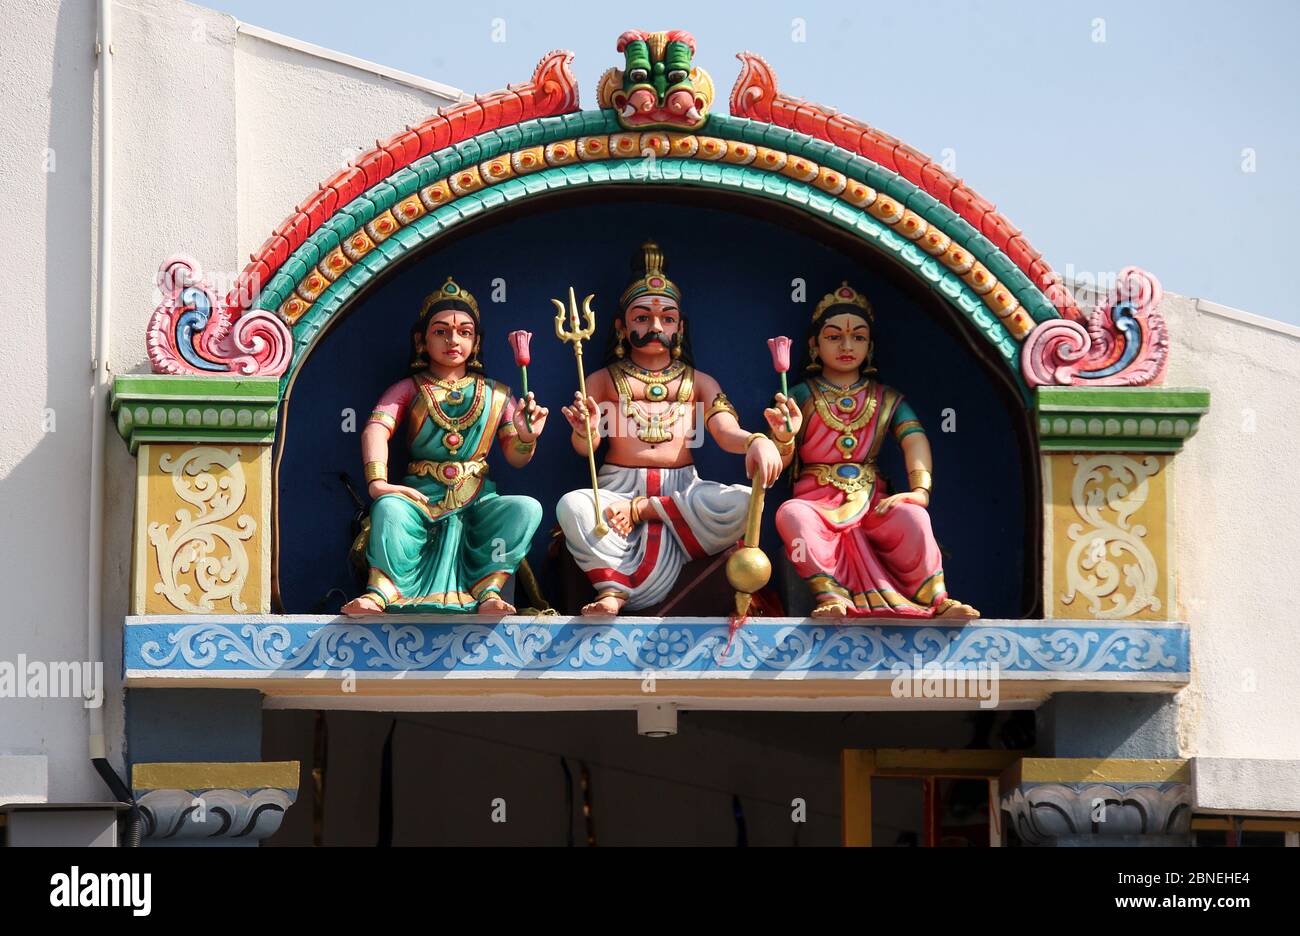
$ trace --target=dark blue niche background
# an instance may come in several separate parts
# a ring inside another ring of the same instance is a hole
[[[795,338],[798,355],[812,310],[821,296],[845,279],[869,295],[877,313],[875,334],[878,377],[906,394],[927,429],[935,460],[932,517],[951,593],[992,617],[1020,617],[1027,609],[1025,480],[1016,406],[956,332],[932,318],[924,291],[883,270],[883,260],[851,256],[787,225],[717,208],[647,201],[554,206],[471,232],[412,261],[362,297],[316,347],[296,380],[287,410],[278,485],[280,595],[285,613],[330,613],[357,591],[347,559],[355,506],[338,477],[345,471],[366,504],[359,432],[381,392],[408,373],[409,332],[425,296],[451,275],[477,297],[482,313],[486,372],[519,392],[519,377],[505,335],[516,328],[533,332],[530,388],[553,413],[530,466],[514,470],[494,449],[490,469],[500,492],[531,494],[543,504],[544,517],[529,558],[545,584],[547,550],[555,525],[554,505],[564,492],[588,484],[587,463],[570,448],[568,427],[558,410],[576,390],[574,354],[554,337],[551,298],[594,293],[598,333],[585,352],[589,372],[600,366],[618,297],[629,280],[629,260],[643,239],[655,238],[665,250],[667,274],[680,286],[698,368],[717,377],[750,431],[764,427],[761,412],[779,386],[764,339],[781,333]],[[709,437],[694,457],[704,478],[743,483],[742,457],[721,452]],[[771,521],[777,505],[790,495],[785,477],[768,496],[762,545],[775,562],[782,548]],[[881,465],[895,484],[906,481],[897,444],[886,441]],[[400,477],[406,458],[399,431],[392,450],[393,477]],[[799,276],[809,284],[806,302],[793,302],[791,282]],[[492,302],[492,282],[504,280],[506,301]],[[955,413],[955,431],[942,432],[945,409]],[[801,379],[798,356],[790,380]],[[356,429],[347,432],[351,410]]]

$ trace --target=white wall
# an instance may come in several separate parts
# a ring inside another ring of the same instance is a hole
[[[174,0],[134,0],[114,5],[115,186],[111,365],[115,373],[148,371],[143,329],[157,301],[153,283],[159,263],[172,252],[190,253],[224,290],[269,232],[347,158],[462,96],[460,91],[295,43],[283,46],[225,15]],[[7,598],[0,619],[0,660],[79,660],[85,657],[90,379],[93,340],[96,129],[95,4],[86,0],[27,0],[8,9],[0,47],[5,76],[0,101],[0,223],[20,234],[0,256],[2,281],[30,288],[7,289],[0,303],[0,372],[5,378],[5,400],[0,409],[0,515],[6,535],[0,590]],[[50,801],[101,799],[108,795],[86,760],[86,713],[78,700],[0,700],[0,754],[48,755]],[[134,463],[114,431],[107,434],[105,668],[113,684],[120,665],[120,623],[128,608]],[[112,691],[108,715],[111,756],[120,766],[121,692]],[[55,432],[42,429],[47,406],[54,414]],[[44,171],[49,152],[54,172]]]
[[[1192,624],[1193,684],[1182,693],[1181,744],[1185,754],[1212,757],[1300,758],[1300,685],[1295,588],[1300,573],[1300,423],[1300,329],[1185,297],[1167,297],[1162,307],[1172,335],[1171,362],[1166,382],[1169,386],[1205,386],[1211,389],[1211,410],[1175,462],[1178,579],[1183,618]]]
[[[0,617],[0,660],[79,660],[85,657],[89,418],[92,279],[92,181],[94,31],[93,4],[41,2],[6,6],[6,28],[0,31],[0,62],[4,62],[0,107],[0,223],[15,235],[0,256],[0,280],[7,285],[0,299],[0,374],[4,375],[4,401],[0,409],[0,520],[4,529],[0,590],[6,597]],[[86,713],[79,700],[0,699],[0,754],[47,755],[49,798],[107,798],[92,780],[87,756]],[[43,431],[47,406],[54,420],[54,432]]]
[[[248,30],[227,16],[171,0],[134,0],[115,5],[116,167],[112,364],[115,372],[147,371],[143,329],[156,300],[153,281],[159,262],[173,252],[189,252],[225,288],[274,226],[348,157],[459,97],[460,92]],[[0,43],[6,79],[0,89],[0,220],[13,235],[0,257],[6,293],[0,300],[0,373],[5,375],[5,401],[0,407],[0,517],[7,535],[0,570],[0,659],[77,660],[85,654],[90,357],[93,346],[95,106],[94,5],[83,0],[28,0],[9,10]],[[1173,339],[1169,384],[1210,386],[1213,410],[1175,463],[1182,611],[1194,628],[1195,683],[1182,694],[1182,750],[1189,756],[1300,758],[1300,699],[1291,593],[1300,552],[1300,450],[1294,406],[1300,375],[1300,330],[1257,325],[1193,300],[1168,295],[1164,307]],[[98,799],[107,795],[86,762],[85,713],[78,700],[0,700],[0,754],[47,754],[50,800]],[[106,668],[112,675],[120,666],[120,622],[127,610],[134,462],[111,431],[107,441]],[[118,758],[122,725],[120,693],[111,692],[108,726]],[[44,431],[47,407],[56,431]]]

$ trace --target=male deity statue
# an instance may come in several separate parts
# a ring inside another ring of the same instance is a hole
[[[694,368],[679,288],[664,275],[663,256],[656,243],[646,242],[633,262],[634,280],[622,294],[605,367],[587,378],[588,397],[575,393],[573,404],[562,410],[573,431],[571,441],[579,455],[588,456],[587,426],[596,445],[600,445],[601,406],[613,411],[604,463],[598,474],[600,505],[609,531],[598,536],[595,502],[591,488],[566,493],[557,506],[557,516],[571,554],[597,590],[596,600],[583,607],[582,614],[611,614],[653,606],[669,596],[683,566],[691,559],[715,555],[734,545],[743,533],[751,488],[701,480],[693,464],[690,442],[701,423],[724,451],[744,455],[747,475],[770,487],[782,471],[782,458],[770,437],[741,429],[736,412],[714,378]]]

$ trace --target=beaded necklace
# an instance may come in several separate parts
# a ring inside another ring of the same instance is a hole
[[[463,431],[477,421],[483,410],[486,398],[484,391],[487,382],[478,376],[468,376],[454,382],[422,375],[418,381],[427,406],[429,416],[445,433],[443,441],[450,454],[455,455],[464,440]],[[433,391],[436,387],[445,390],[447,402],[455,404],[464,400],[463,387],[473,381],[473,397],[467,411],[459,416],[450,416],[443,410]]]
[[[838,387],[819,378],[812,383],[814,405],[825,423],[841,434],[836,444],[846,456],[851,455],[858,442],[856,433],[870,422],[876,411],[877,397],[870,379],[858,381],[848,388]],[[865,386],[868,391],[860,409],[855,395]]]

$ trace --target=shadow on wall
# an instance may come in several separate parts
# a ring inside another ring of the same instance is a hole
[[[545,514],[529,558],[543,576],[558,500],[565,492],[589,484],[585,461],[573,453],[559,407],[572,398],[577,382],[572,350],[554,337],[552,297],[594,292],[598,333],[585,352],[589,372],[599,366],[633,254],[644,239],[653,238],[664,248],[667,274],[680,286],[698,368],[716,377],[750,429],[763,428],[762,410],[780,387],[764,339],[781,333],[801,340],[817,301],[844,278],[865,292],[876,308],[876,359],[880,379],[904,392],[927,429],[935,457],[934,529],[946,556],[946,577],[954,596],[974,604],[988,617],[1020,617],[1032,604],[1033,583],[1026,578],[1026,523],[1023,415],[952,323],[939,321],[929,292],[873,256],[851,255],[798,226],[691,203],[602,199],[596,203],[539,208],[506,224],[472,229],[427,255],[414,258],[365,294],[317,346],[296,380],[286,414],[278,486],[280,592],[285,613],[331,613],[358,588],[347,561],[355,506],[339,476],[346,472],[365,501],[359,433],[378,395],[408,372],[409,332],[424,298],[450,275],[475,295],[482,310],[486,373],[518,390],[520,380],[505,335],[516,328],[534,332],[529,387],[554,413],[529,467],[515,470],[494,452],[490,469],[502,493],[528,493],[541,501]],[[710,438],[694,455],[702,476],[728,482],[744,482],[742,457],[721,452]],[[762,546],[774,558],[782,549],[772,521],[776,505],[790,495],[785,477],[769,495]],[[897,445],[887,441],[881,467],[893,479],[906,479]],[[796,280],[807,283],[806,296],[794,297]],[[404,464],[405,454],[394,450],[392,462]]]
[[[1031,745],[1034,720],[1032,712],[763,712],[682,710],[676,736],[659,740],[638,736],[633,711],[541,712],[396,712],[268,710],[263,713],[263,758],[301,761],[301,790],[269,846],[323,845],[371,846],[390,828],[392,845],[620,846],[833,846],[841,843],[842,750],[880,747],[978,748]],[[876,843],[884,845],[918,843],[921,833],[922,802],[918,780],[877,781],[871,790]],[[390,790],[385,790],[384,747],[391,729]],[[317,804],[312,767],[322,767],[323,798]],[[323,750],[315,747],[318,729],[325,740]]]

